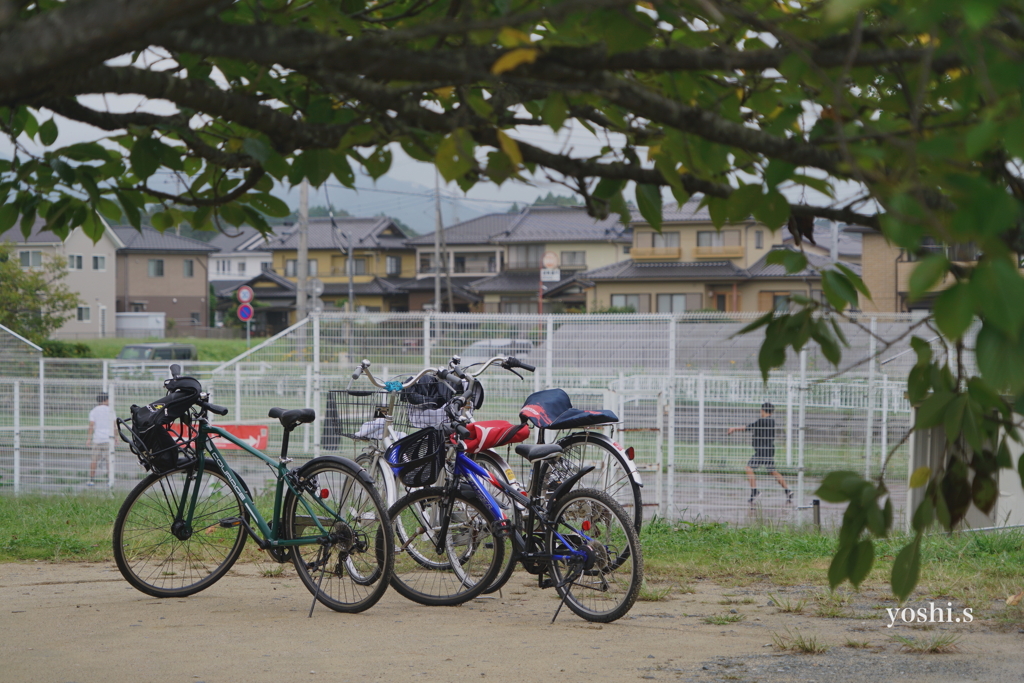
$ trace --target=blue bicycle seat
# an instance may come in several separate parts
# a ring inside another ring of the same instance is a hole
[[[615,423],[620,419],[610,410],[584,410],[573,408],[570,397],[564,390],[557,388],[533,393],[526,400],[519,414],[522,421],[528,421],[538,428],[556,430],[566,429],[593,425]]]

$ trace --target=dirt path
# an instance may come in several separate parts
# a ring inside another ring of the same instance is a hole
[[[870,594],[855,618],[826,619],[803,614],[787,614],[768,604],[767,588],[730,589],[704,582],[695,583],[695,594],[676,594],[661,602],[639,602],[627,617],[611,625],[591,625],[564,609],[554,625],[548,625],[558,601],[553,590],[540,591],[526,574],[515,576],[501,597],[477,600],[458,608],[427,608],[409,602],[390,590],[376,607],[360,615],[342,615],[320,607],[307,619],[311,596],[290,570],[275,578],[262,577],[256,565],[242,565],[209,590],[187,599],[154,600],[129,587],[112,564],[31,564],[0,564],[0,681],[13,682],[143,683],[147,681],[285,683],[304,680],[342,681],[619,681],[640,679],[670,681],[889,681],[933,683],[955,680],[1024,681],[1024,634],[997,632],[984,619],[947,628],[962,637],[954,654],[924,655],[901,652],[891,638],[894,633],[932,638],[942,630],[919,631],[900,625],[889,630],[885,613]],[[787,629],[832,646],[824,655],[793,654],[771,646],[773,632],[786,635]],[[722,625],[706,624],[704,617],[726,615],[743,620]]]

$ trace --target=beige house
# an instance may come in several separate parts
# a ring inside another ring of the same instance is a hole
[[[42,229],[46,223],[39,218],[34,225],[28,238],[23,238],[18,229],[9,230],[3,237],[13,244],[13,255],[24,268],[40,267],[45,259],[52,258],[66,265],[67,273],[64,283],[79,296],[79,304],[69,319],[51,337],[66,340],[109,337],[115,335],[116,285],[116,253],[124,245],[117,233],[104,223],[104,231],[98,242],[94,243],[81,228],[73,229],[64,241],[52,232]]]
[[[143,227],[141,231],[129,226],[114,229],[124,245],[117,250],[117,312],[165,312],[167,325],[180,329],[189,326],[209,326],[209,303],[208,268],[209,254],[218,249],[202,241],[178,236],[171,232],[162,233],[150,227]]]
[[[806,249],[808,267],[799,273],[787,274],[782,266],[767,264],[767,254],[774,249],[793,248],[782,244],[783,235],[753,220],[716,229],[705,207],[699,209],[700,197],[692,199],[681,208],[665,211],[661,232],[642,221],[634,223],[632,247],[629,260],[582,273],[578,279],[586,285],[587,311],[595,311],[613,308],[655,313],[676,313],[705,310],[724,311],[766,311],[789,306],[790,297],[795,294],[821,299],[820,270],[832,264],[830,258]],[[856,271],[860,269],[856,264],[845,263]]]

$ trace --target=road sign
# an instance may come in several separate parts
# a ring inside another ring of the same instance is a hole
[[[241,321],[246,322],[252,319],[254,312],[252,305],[245,303],[240,305],[239,306],[237,312],[238,317]]]
[[[541,282],[557,282],[561,280],[560,269],[556,268],[543,268],[540,275]]]
[[[248,304],[252,302],[254,298],[254,293],[252,288],[246,285],[242,285],[236,292],[236,297],[239,303],[244,304]]]
[[[541,264],[543,269],[550,270],[559,268],[560,262],[559,256],[556,252],[548,251],[543,254]]]
[[[318,295],[313,295],[309,301],[309,309],[311,312],[315,312],[319,313],[323,311],[325,307],[325,305],[322,299],[320,299]]]
[[[318,297],[324,293],[324,283],[319,278],[310,278],[307,282],[307,291],[310,297]]]
[[[220,428],[230,433],[254,449],[262,451],[267,448],[269,428],[264,425],[248,425],[216,424]],[[213,436],[212,439],[215,446],[221,450],[228,449],[243,450],[239,447],[221,436]]]

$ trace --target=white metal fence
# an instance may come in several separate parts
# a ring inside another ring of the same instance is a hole
[[[842,366],[852,370],[838,378],[816,350],[808,348],[763,382],[755,364],[762,335],[733,336],[753,317],[695,315],[597,315],[335,314],[311,317],[228,363],[189,363],[185,371],[201,380],[217,402],[231,409],[223,424],[271,424],[269,453],[278,450],[281,429],[266,417],[269,407],[313,407],[322,418],[328,390],[346,388],[358,360],[368,357],[376,374],[389,378],[407,376],[426,365],[439,366],[458,353],[469,363],[491,353],[479,350],[488,339],[495,349],[517,348],[516,355],[539,369],[522,380],[495,368],[483,377],[488,399],[477,418],[517,420],[518,410],[531,391],[557,386],[567,390],[577,407],[611,408],[624,420],[613,438],[634,449],[643,480],[646,516],[736,522],[770,519],[788,523],[808,521],[807,506],[820,478],[831,469],[853,469],[875,476],[889,451],[899,444],[886,476],[898,510],[904,506],[907,448],[900,444],[910,424],[910,410],[903,396],[904,375],[914,361],[907,333],[916,321],[906,316],[877,317],[843,325],[849,343]],[[34,372],[0,366],[0,491],[75,491],[87,484],[89,449],[85,443],[89,412],[98,393],[107,392],[116,415],[127,417],[129,406],[159,399],[166,366],[121,365],[112,361],[47,361]],[[762,471],[757,474],[761,503],[751,510],[745,466],[752,453],[749,431],[727,436],[727,427],[753,423],[764,401],[774,403],[777,428],[775,463],[796,497],[796,505],[786,506],[781,487]],[[121,442],[116,443],[100,481],[118,490],[134,484],[143,472]],[[322,446],[322,419],[297,431],[292,452],[312,456],[330,451]],[[228,457],[251,486],[259,489],[269,471],[254,459],[232,457]],[[882,366],[864,360],[882,349],[893,361]],[[842,508],[823,505],[825,521],[837,520]],[[354,456],[356,445],[345,442],[340,453]]]

